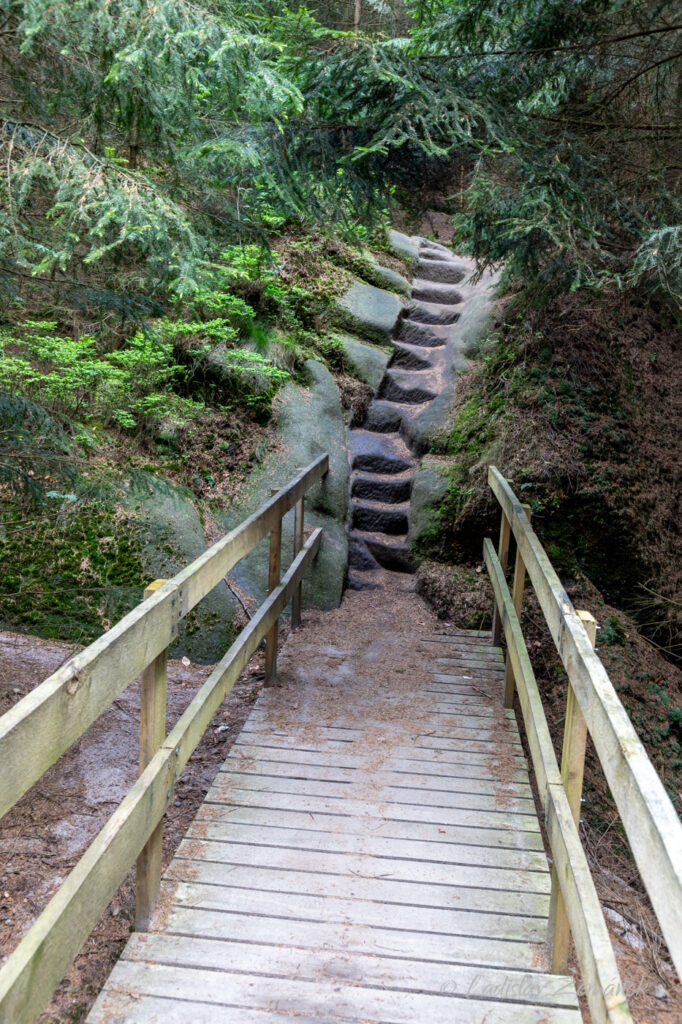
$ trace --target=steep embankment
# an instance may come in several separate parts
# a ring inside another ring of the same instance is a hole
[[[680,332],[668,313],[615,295],[607,301],[576,295],[555,300],[541,312],[521,309],[518,298],[478,350],[476,361],[458,383],[452,421],[431,447],[447,487],[432,529],[418,539],[423,554],[458,562],[477,560],[482,527],[495,531],[498,511],[486,484],[486,466],[493,462],[514,482],[522,498],[531,504],[535,525],[560,573],[587,575],[610,603],[627,609],[652,639],[676,655],[682,623],[682,530],[682,452],[679,445],[679,424],[682,418],[682,390],[679,366]]]

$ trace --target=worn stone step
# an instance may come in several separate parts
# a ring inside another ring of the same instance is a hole
[[[414,472],[408,471],[401,474],[369,474],[357,473],[353,474],[351,485],[351,494],[352,498],[398,503],[409,501]]]
[[[413,404],[422,404],[430,401],[436,397],[436,391],[428,387],[428,378],[423,384],[419,379],[420,371],[410,371],[390,370],[385,376],[380,388],[380,397],[392,401]]]
[[[349,573],[354,572],[366,573],[375,571],[380,568],[379,564],[369,550],[361,536],[355,536],[353,532],[349,532],[348,538],[349,542],[348,551],[348,567]]]
[[[426,259],[446,263],[452,262],[453,255],[452,253],[428,248],[422,248],[420,251],[420,256]]]
[[[364,420],[363,429],[373,432],[382,433],[394,433],[400,431],[403,419],[403,412],[400,406],[388,401],[374,399],[371,403]]]
[[[371,558],[379,565],[394,572],[411,573],[415,571],[414,557],[408,544],[406,535],[390,536],[386,534],[352,529],[349,537],[359,545],[363,543]]]
[[[416,580],[414,575],[408,574],[401,574],[400,583],[396,586],[396,577],[392,571],[378,567],[365,570],[350,569],[348,576],[348,588],[352,590],[379,590],[388,587],[395,593],[416,593]]]
[[[394,341],[394,354],[391,366],[409,369],[429,369],[433,366],[430,356],[433,351],[423,346],[419,346],[405,343],[401,341]]]
[[[429,239],[422,239],[418,242],[420,257],[436,258],[452,260],[454,255],[451,249],[444,245]]]
[[[348,589],[358,591],[383,589],[384,583],[380,574],[381,570],[378,569],[363,571],[351,569],[348,574]]]
[[[423,403],[415,403],[407,401],[398,401],[385,398],[375,399],[368,411],[366,419],[363,425],[366,429],[379,432],[389,432],[389,425],[391,431],[398,431],[410,443],[411,432],[410,427],[410,421],[420,414],[423,408]]]
[[[378,433],[359,429],[349,431],[349,437],[351,452],[351,467],[355,470],[362,470],[379,473],[396,474],[413,467],[416,463],[403,439],[396,433]]]
[[[421,302],[432,303],[436,303],[446,305],[455,305],[459,304],[463,301],[463,297],[460,291],[453,285],[449,283],[434,282],[421,279],[414,279],[412,290],[412,298]]]
[[[443,348],[451,331],[451,324],[430,324],[413,320],[408,317],[400,321],[396,334],[396,340],[425,348]]]
[[[420,279],[428,281],[434,281],[452,284],[456,284],[462,281],[467,275],[467,270],[458,260],[445,260],[441,258],[433,258],[427,257],[420,259],[417,265],[417,274]]]
[[[435,302],[427,302],[419,300],[411,303],[409,307],[409,319],[421,324],[438,325],[451,325],[459,319],[460,311],[457,306]]]
[[[392,503],[384,501],[372,501],[365,499],[357,499],[352,502],[352,527],[361,530],[373,532],[380,532],[392,535],[406,534],[408,529],[408,523],[409,501],[398,503]]]

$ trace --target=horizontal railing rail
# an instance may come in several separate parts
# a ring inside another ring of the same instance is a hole
[[[589,613],[576,612],[529,521],[529,510],[519,502],[505,479],[495,467],[490,467],[488,481],[503,510],[498,554],[489,538],[484,542],[484,554],[495,596],[494,643],[504,631],[507,647],[507,683],[505,702],[510,707],[515,687],[518,694],[554,859],[552,904],[550,920],[554,970],[565,969],[570,924],[593,1018],[597,1021],[630,1019],[608,938],[608,934],[577,829],[581,794],[586,732],[590,735],[616,804],[638,868],[678,973],[682,970],[682,824],[602,664],[593,649],[596,624]],[[519,622],[526,571],[531,582],[569,680],[562,764],[559,768]],[[516,542],[516,563],[511,595],[505,577],[511,536]]]
[[[161,860],[161,823],[179,775],[220,706],[262,640],[269,635],[267,654],[273,673],[276,665],[277,620],[291,598],[299,617],[302,578],[320,548],[322,530],[316,529],[304,542],[303,503],[304,494],[328,472],[328,457],[324,454],[253,514],[170,581],[160,581],[157,589],[104,636],[77,655],[0,719],[0,806],[3,814],[141,672],[145,714],[145,683],[152,685],[147,708],[154,720],[141,725],[141,775],[0,971],[0,1023],[5,1024],[34,1024],[132,865],[138,860],[138,879],[144,874],[143,908],[136,907],[137,929],[144,928],[158,896]],[[270,531],[272,564],[277,563],[277,580],[270,573],[269,594],[165,738],[165,652],[177,635],[177,623]],[[279,580],[279,551],[282,516],[296,505],[293,562],[283,578]],[[42,728],[52,743],[48,752],[40,752]],[[149,742],[155,728],[158,740]]]

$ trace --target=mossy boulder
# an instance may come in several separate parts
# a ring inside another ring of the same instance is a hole
[[[87,644],[110,628],[142,600],[144,588],[155,579],[172,577],[206,550],[203,528],[190,493],[160,476],[141,471],[123,477],[109,468],[90,489],[94,495],[87,500],[64,495],[55,516],[47,519],[28,544],[23,534],[11,533],[0,548],[0,564],[13,596],[4,602],[0,625],[41,636]],[[187,655],[197,663],[213,663],[221,657],[235,636],[233,622],[239,609],[226,587],[222,583],[196,607],[182,624],[177,641],[171,649],[174,656]]]
[[[368,384],[376,391],[384,377],[390,356],[389,352],[374,345],[364,343],[349,335],[341,335],[340,339],[345,353],[347,363],[352,373],[360,380]]]
[[[398,231],[391,229],[388,233],[388,240],[389,246],[397,256],[401,257],[409,261],[411,267],[414,268],[419,260],[419,251],[415,242],[408,236]]]
[[[53,491],[47,498],[55,508],[27,526],[21,521],[27,515],[22,507],[13,508],[8,500],[3,507],[3,513],[10,522],[16,516],[19,520],[18,529],[5,528],[0,539],[0,571],[6,592],[0,610],[0,627],[39,636],[85,644],[92,642],[140,601],[144,584],[141,531],[135,519],[127,517],[110,495],[97,488],[96,496],[77,501],[75,494],[59,495]]]
[[[270,497],[272,488],[280,488],[322,453],[330,455],[330,471],[326,479],[309,491],[306,500],[306,528],[323,527],[323,541],[313,569],[304,583],[303,594],[304,606],[329,609],[340,604],[345,578],[347,559],[347,540],[345,526],[348,503],[349,471],[344,422],[339,393],[331,373],[320,363],[310,360],[304,365],[309,384],[304,388],[291,382],[283,388],[274,405],[278,444],[247,480],[240,498],[223,520],[224,529],[231,529],[253,512]],[[258,605],[267,595],[268,561],[268,543],[266,539],[231,571],[231,578]],[[283,528],[282,573],[292,562],[294,510],[284,517]]]
[[[429,460],[424,462],[422,466],[415,474],[412,487],[409,515],[409,542],[417,553],[430,545],[434,534],[440,527],[442,510],[441,505],[450,485],[449,475],[446,467],[441,467]]]
[[[336,319],[340,326],[362,337],[379,344],[386,344],[390,339],[398,319],[405,305],[405,301],[395,294],[357,280],[346,293],[336,302]]]
[[[185,489],[174,485],[163,477],[139,471],[126,482],[123,505],[134,520],[141,539],[140,557],[144,575],[140,582],[141,588],[156,578],[170,578],[197,558],[206,550],[204,530],[191,493]],[[234,639],[235,631],[234,621],[240,612],[238,604],[222,581],[188,614],[180,629],[177,643],[172,648],[173,657],[187,656],[193,661],[200,664],[212,664],[220,659]]]
[[[379,287],[388,289],[409,298],[411,294],[411,284],[404,276],[394,269],[386,267],[379,263],[373,253],[368,250],[363,250],[363,255],[367,263],[366,277],[369,282]]]

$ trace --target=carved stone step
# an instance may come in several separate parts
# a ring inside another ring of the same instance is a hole
[[[352,478],[351,487],[351,497],[365,500],[400,503],[409,501],[414,472],[408,471],[401,474],[374,474],[355,473]]]
[[[432,363],[429,357],[429,350],[423,346],[418,346],[396,341],[394,344],[394,356],[391,365],[407,369],[413,369],[418,370],[432,368]]]
[[[376,569],[363,571],[351,569],[348,574],[348,589],[357,591],[368,590],[376,590],[383,589],[384,585],[384,579],[378,567]]]
[[[403,440],[398,434],[376,433],[365,430],[351,430],[349,436],[351,451],[351,467],[355,470],[362,470],[379,473],[396,474],[415,466],[415,460]]]
[[[384,433],[391,433],[400,432],[403,420],[403,412],[401,407],[391,402],[375,399],[371,403],[364,420],[363,428],[371,432]]]
[[[396,572],[411,573],[415,571],[414,557],[408,544],[406,535],[398,536],[390,536],[383,533],[355,530],[350,532],[350,537],[359,550],[363,545],[369,557],[382,567]]]
[[[425,322],[419,322],[410,318],[400,321],[395,340],[427,348],[439,348],[444,346],[450,332],[451,324],[446,325],[438,324],[429,324]],[[456,320],[460,315],[458,310]]]
[[[419,380],[420,371],[397,371],[388,371],[381,385],[380,392],[381,397],[390,401],[412,404],[422,404],[430,401],[436,396],[436,392],[428,388],[428,379],[423,383]]]
[[[462,302],[463,298],[461,293],[453,284],[414,279],[412,290],[412,299],[427,303],[435,303],[445,305],[456,305]]]
[[[460,311],[455,305],[420,301],[412,301],[408,309],[409,319],[421,324],[438,325],[451,325],[459,319]]]
[[[443,262],[461,262],[449,248],[439,243],[428,240],[423,240],[419,246],[419,259],[433,260]]]
[[[458,261],[445,260],[441,258],[421,258],[417,265],[417,274],[420,279],[428,281],[456,284],[462,281],[467,276],[467,269]]]
[[[408,519],[409,505],[408,501],[398,504],[381,501],[368,501],[364,499],[352,501],[352,527],[359,530],[394,535],[406,534],[408,529]]]

